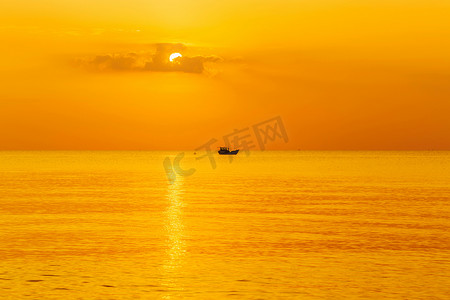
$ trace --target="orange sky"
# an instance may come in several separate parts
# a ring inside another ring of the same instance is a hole
[[[99,1],[51,0],[32,1],[9,0],[0,2],[0,150],[29,149],[99,149],[124,150],[195,149],[213,138],[220,140],[235,129],[242,129],[276,116],[281,116],[290,142],[279,141],[267,145],[268,149],[379,150],[450,150],[450,1],[378,0],[361,1],[309,0],[248,1],[176,0],[172,1],[138,0]],[[184,57],[174,65],[167,61],[171,52],[180,52]]]

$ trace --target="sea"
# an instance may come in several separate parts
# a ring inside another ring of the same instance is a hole
[[[244,151],[235,156],[185,151],[0,151],[0,298],[45,300],[122,299],[448,299],[450,292],[450,151]]]

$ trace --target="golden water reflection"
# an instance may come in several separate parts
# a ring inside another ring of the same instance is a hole
[[[11,152],[0,154],[0,299],[57,299],[72,300],[109,299],[200,299],[447,299],[450,291],[450,152],[288,152],[256,151],[249,156],[237,156],[230,165],[227,157],[217,157],[217,170],[212,170],[207,159],[204,164],[185,164],[199,170],[192,176],[179,176],[171,186],[160,163],[169,155],[172,159],[179,152],[54,152]]]
[[[181,178],[168,186],[167,196],[168,206],[165,212],[165,232],[167,236],[166,243],[165,257],[162,266],[162,286],[171,292],[181,291],[182,289],[178,281],[180,269],[182,268],[184,258],[186,251],[183,217],[183,206],[184,208],[183,196],[184,192],[183,187],[183,179]],[[165,294],[162,299],[170,299],[173,294]]]

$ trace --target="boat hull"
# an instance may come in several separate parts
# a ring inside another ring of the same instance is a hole
[[[221,155],[236,155],[239,151],[240,150],[226,151],[219,150],[218,153]]]

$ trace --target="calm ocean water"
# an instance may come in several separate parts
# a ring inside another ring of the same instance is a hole
[[[0,152],[0,298],[6,299],[234,299],[447,299],[450,292],[450,152],[252,152],[247,157],[244,152],[233,158],[215,155],[216,169],[212,168],[209,159],[187,152],[181,162],[182,169],[196,168],[191,176],[178,176],[170,185],[162,163],[167,156],[172,161],[179,152],[56,152]]]

